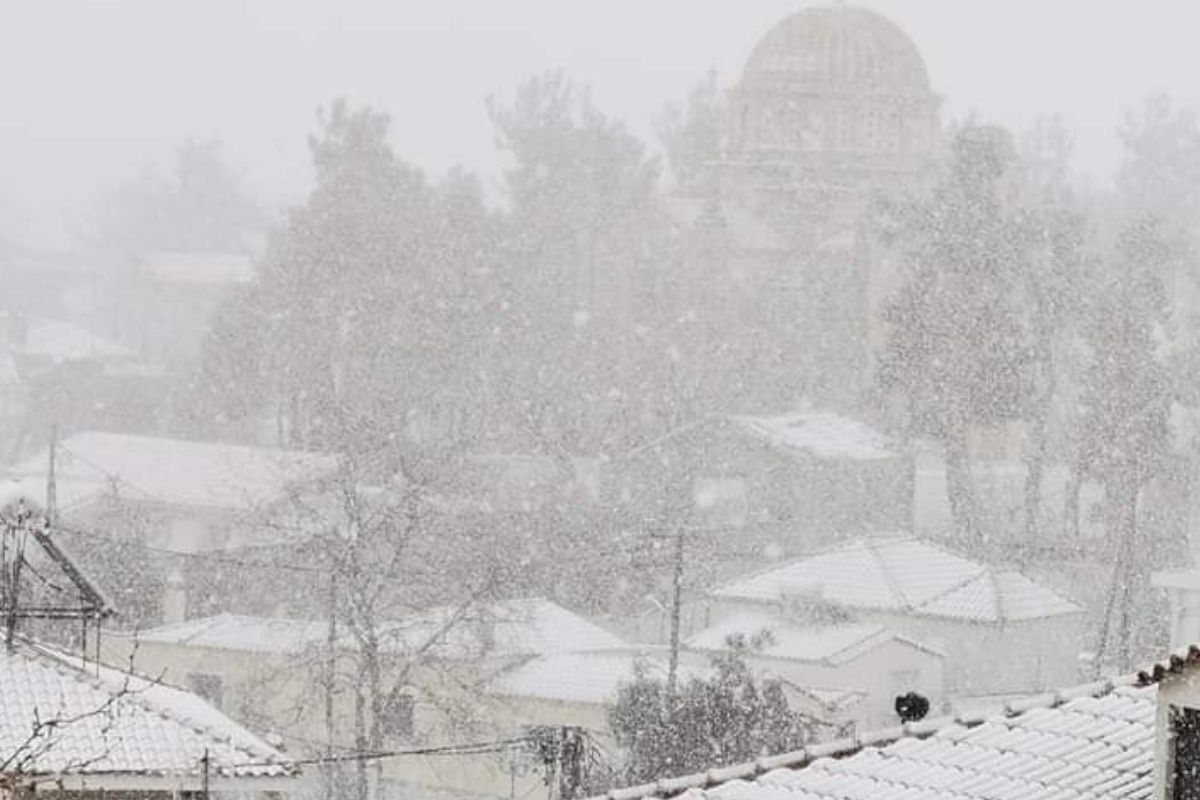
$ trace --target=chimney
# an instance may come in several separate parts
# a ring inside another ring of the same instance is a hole
[[[174,623],[181,622],[186,619],[187,603],[187,595],[184,577],[178,567],[167,576],[162,603],[164,623]]]
[[[1153,586],[1166,589],[1169,597],[1170,631],[1170,648],[1174,650],[1200,643],[1200,568],[1156,572],[1152,575],[1151,582]]]

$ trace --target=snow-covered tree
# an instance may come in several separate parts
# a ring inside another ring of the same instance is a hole
[[[905,398],[910,434],[933,436],[942,442],[947,475],[948,497],[956,529],[970,542],[982,541],[981,515],[970,464],[969,433],[973,426],[993,426],[1022,416],[1028,392],[1030,353],[1020,305],[1020,278],[1029,255],[1029,244],[1012,211],[1015,152],[1007,132],[997,128],[972,126],[962,129],[955,138],[949,171],[930,196],[909,206],[900,219],[897,235],[906,255],[906,281],[885,314],[891,331],[877,376],[881,388]]]
[[[1172,397],[1171,380],[1161,358],[1161,333],[1167,308],[1161,274],[1173,258],[1172,245],[1156,220],[1147,217],[1131,225],[1120,238],[1107,279],[1098,289],[1084,333],[1092,355],[1084,386],[1084,408],[1079,447],[1082,471],[1105,487],[1105,524],[1115,563],[1116,574],[1104,619],[1100,656],[1112,656],[1107,650],[1115,641],[1117,661],[1124,668],[1131,666],[1131,593],[1150,565],[1148,544],[1138,537],[1138,505],[1145,485],[1164,471],[1170,448],[1169,416]]]
[[[814,738],[815,722],[790,709],[779,680],[756,678],[742,656],[749,643],[744,642],[714,659],[712,676],[693,679],[681,686],[677,696],[670,696],[666,682],[643,670],[622,686],[608,717],[623,758],[623,783],[632,784],[695,772],[800,748]]]

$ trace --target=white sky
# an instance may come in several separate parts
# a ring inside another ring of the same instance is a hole
[[[224,140],[258,196],[271,208],[300,199],[309,181],[305,137],[313,129],[315,108],[340,94],[391,112],[397,151],[434,174],[457,162],[480,170],[495,181],[499,167],[483,103],[486,94],[510,92],[526,76],[554,66],[591,85],[596,103],[648,139],[652,115],[668,100],[681,97],[711,65],[731,84],[756,41],[779,19],[807,3],[790,0],[374,0],[0,0],[0,235],[35,244],[64,244],[98,190],[153,163],[164,163],[175,146],[188,136]],[[1124,111],[1150,91],[1167,90],[1185,104],[1200,106],[1200,50],[1195,43],[1200,4],[1181,0],[863,0],[907,29],[925,57],[936,90],[946,98],[944,118],[974,111],[1020,130],[1040,112],[1060,111],[1077,134],[1080,165],[1099,179],[1105,179],[1119,158],[1115,131]]]

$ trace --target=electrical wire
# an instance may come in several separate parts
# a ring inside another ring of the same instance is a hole
[[[470,743],[445,745],[406,749],[348,753],[300,759],[288,759],[251,762],[240,762],[232,766],[237,769],[271,766],[303,766],[350,762],[372,761],[398,757],[448,755],[478,755],[499,752],[514,745],[524,745],[530,742],[529,736]]]

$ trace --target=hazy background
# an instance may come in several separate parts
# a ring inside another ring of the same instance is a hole
[[[741,4],[687,0],[572,2],[553,0],[403,0],[397,2],[288,0],[125,1],[5,0],[0,10],[0,236],[30,246],[69,247],[86,220],[87,209],[102,188],[165,160],[185,137],[221,139],[263,205],[274,210],[301,197],[309,182],[305,139],[318,106],[341,94],[392,113],[397,151],[435,174],[456,163],[469,164],[494,182],[500,166],[483,104],[488,93],[508,94],[523,77],[555,66],[592,87],[596,103],[650,141],[652,116],[666,101],[679,98],[712,66],[725,86],[734,82],[754,43],[780,18],[806,4],[787,0],[763,0]],[[1185,0],[1098,3],[1081,0],[893,0],[861,3],[879,9],[906,29],[925,56],[934,87],[945,97],[945,118],[973,111],[1020,131],[1040,112],[1059,111],[1077,136],[1077,163],[1095,181],[1106,181],[1120,154],[1115,132],[1124,111],[1151,91],[1166,90],[1181,104],[1200,104],[1200,55],[1194,45],[1200,10]]]

